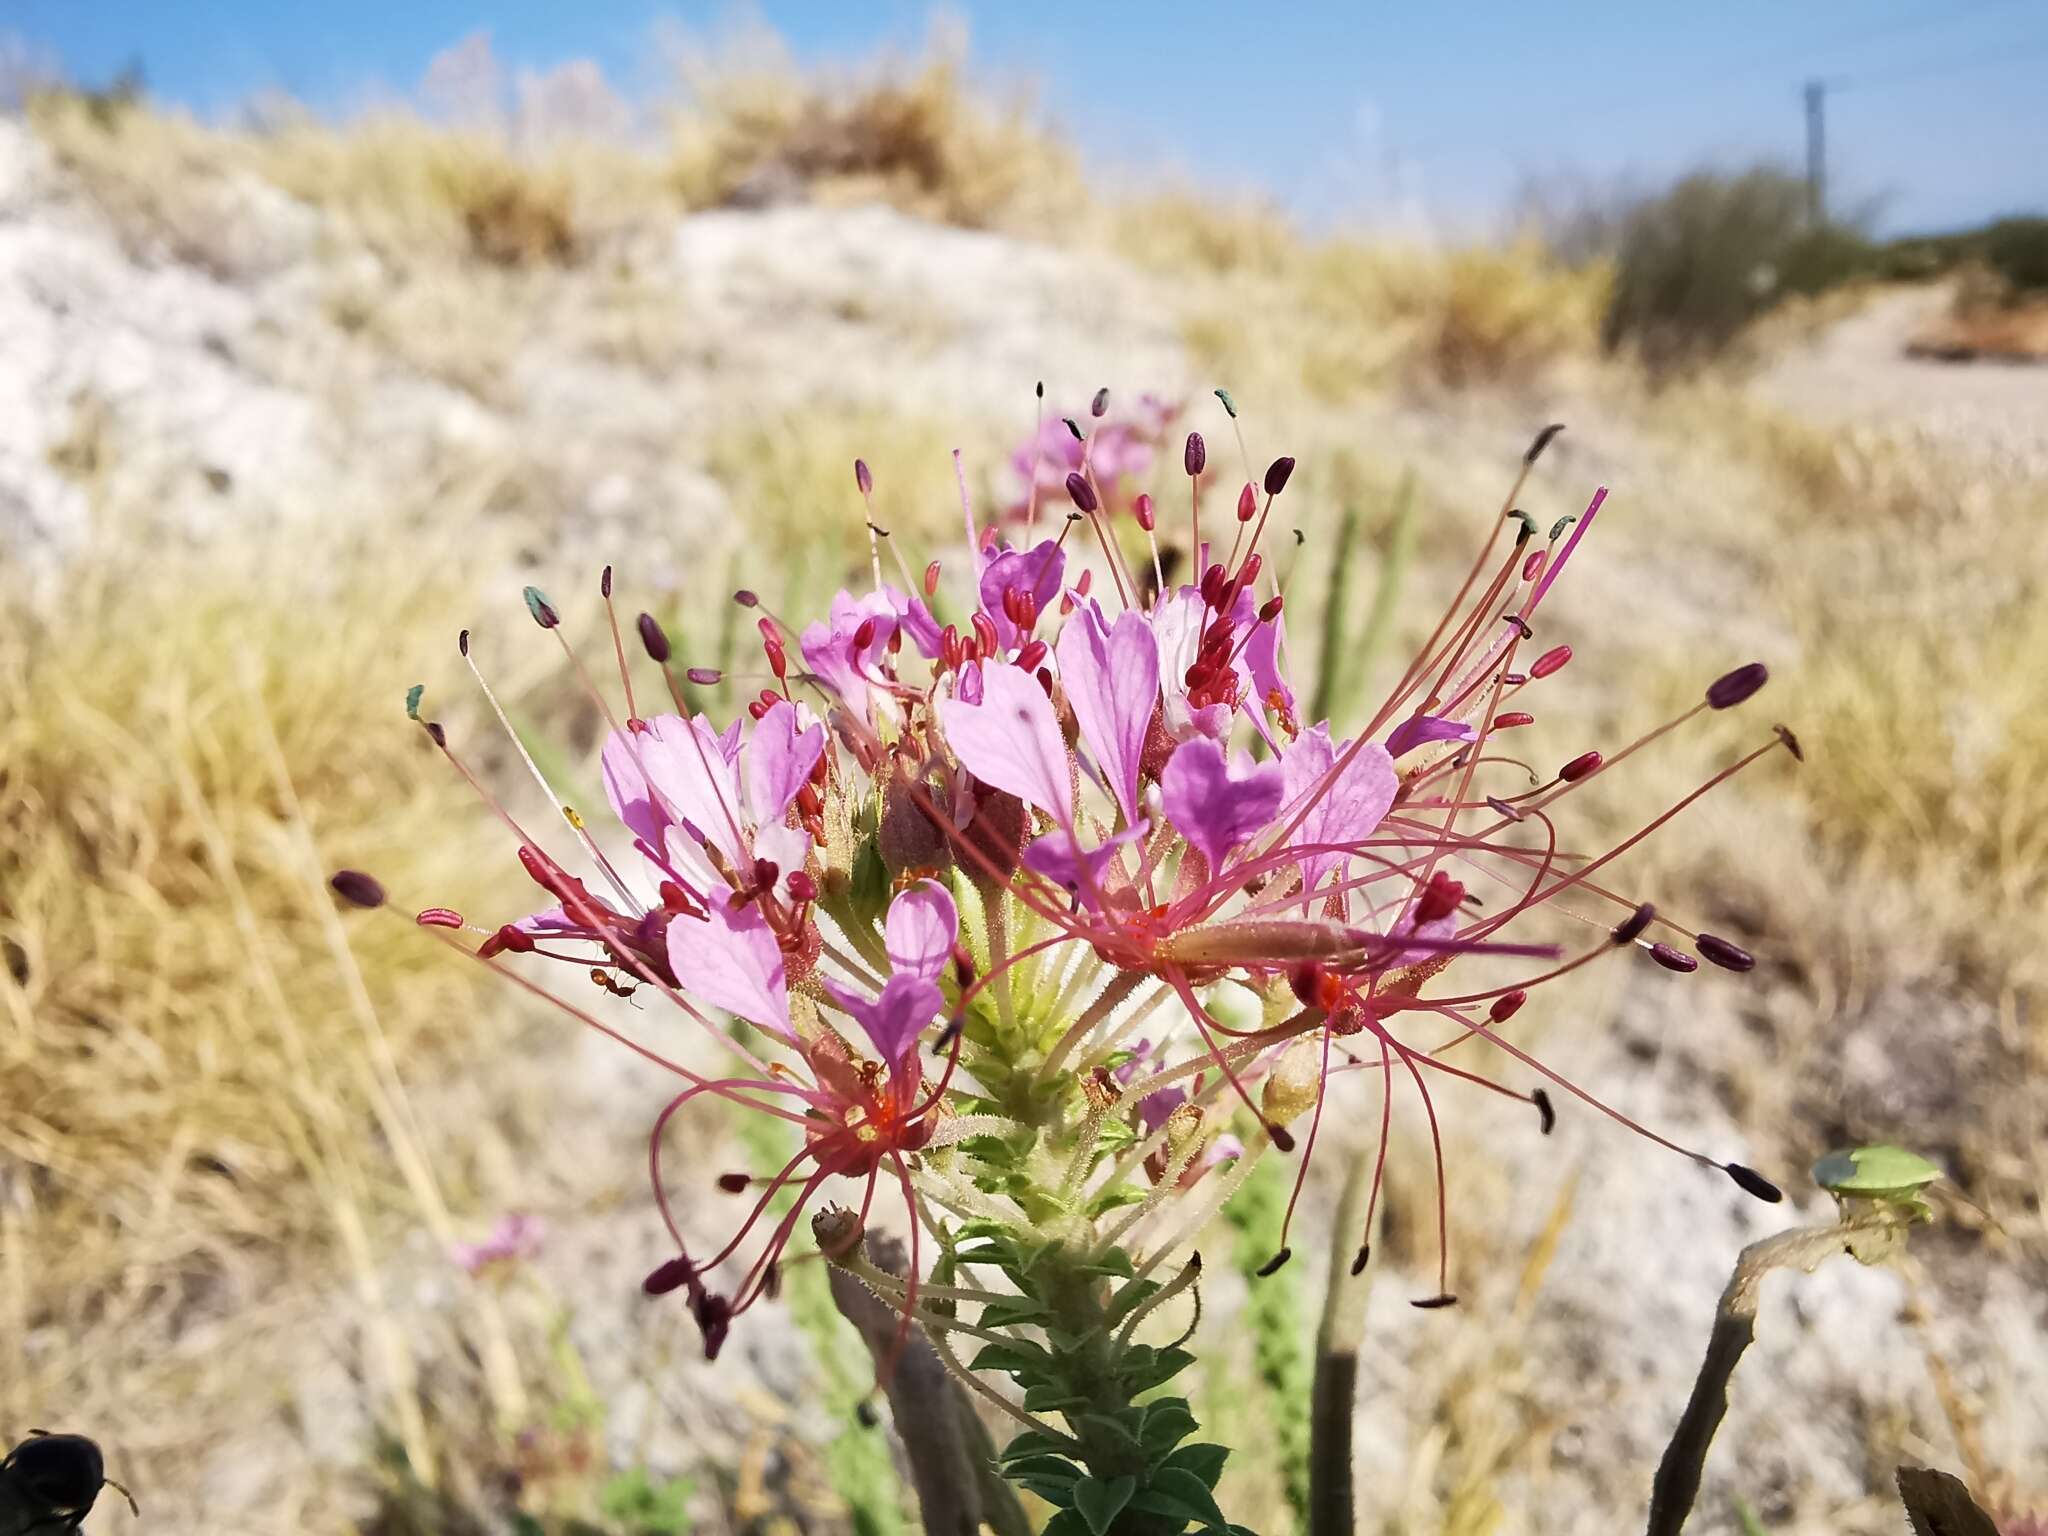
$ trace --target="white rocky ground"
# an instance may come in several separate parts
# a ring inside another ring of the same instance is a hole
[[[885,210],[790,208],[697,215],[628,252],[636,292],[671,292],[674,310],[615,348],[568,344],[569,293],[559,314],[525,314],[488,379],[466,386],[341,322],[337,294],[403,281],[366,252],[339,250],[317,214],[257,188],[241,201],[237,269],[214,272],[131,248],[16,123],[0,122],[0,536],[9,559],[41,559],[85,536],[92,499],[139,485],[196,532],[285,538],[291,517],[335,518],[439,484],[550,498],[572,545],[590,549],[657,517],[674,558],[692,531],[735,515],[708,469],[707,434],[748,414],[827,401],[984,421],[1024,420],[1035,378],[1077,399],[1100,380],[1176,393],[1195,384],[1173,305],[1156,283],[1103,257],[919,223]],[[1404,1304],[1428,1278],[1389,1269],[1374,1292],[1358,1437],[1364,1507],[1412,1520],[1435,1467],[1498,1453],[1499,1523],[1458,1529],[1602,1534],[1636,1525],[1654,1457],[1685,1396],[1716,1297],[1738,1248],[1784,1221],[1714,1178],[1660,1157],[1572,1106],[1551,1143],[1481,1104],[1453,1169],[1486,1269],[1463,1276],[1464,1308],[1425,1315]],[[621,1449],[673,1467],[738,1447],[779,1417],[819,1435],[801,1343],[774,1314],[750,1318],[716,1371],[694,1360],[685,1325],[637,1295],[657,1229],[633,1172],[661,1086],[610,1051],[538,1029],[517,1063],[483,1063],[460,1085],[420,1085],[438,1123],[463,1127],[484,1190],[544,1210],[554,1229],[537,1273],[563,1299]],[[1879,1499],[1888,1452],[1957,1461],[1920,1335],[1898,1321],[1915,1296],[1908,1277],[1839,1260],[1812,1277],[1773,1280],[1695,1530],[1733,1531],[1739,1493],[1781,1534],[1897,1529]],[[151,1530],[278,1530],[275,1500],[309,1459],[346,1477],[370,1430],[346,1296],[283,1295],[163,1342],[174,1359],[242,1348],[250,1360],[243,1432],[192,1463],[192,1483],[151,1494]],[[1548,1045],[1589,1087],[1682,1136],[1739,1158],[1746,1141],[1715,1088],[1746,1030],[1719,990],[1696,989],[1701,1011],[1674,1017],[1647,983],[1611,999],[1615,1029],[1557,1029]],[[1952,1285],[1922,1296],[1937,1350],[1984,1409],[1985,1453],[2007,1467],[2048,1460],[2048,1351],[2042,1298],[1976,1255],[1968,1309]],[[1525,405],[1391,406],[1359,427],[1459,484],[1493,485],[1537,418]],[[1858,328],[1769,376],[1779,399],[1855,412],[1880,368]],[[391,1260],[390,1283],[422,1351],[451,1350],[462,1297],[424,1237]],[[1515,1271],[1571,1179],[1576,1210],[1531,1306],[1514,1308]],[[1566,440],[1574,477],[1613,474],[1669,449],[1593,431]],[[1738,576],[1705,570],[1678,600],[1703,629],[1726,618],[1715,586]],[[1232,1283],[1215,1282],[1207,1327],[1227,1338]],[[1919,373],[1876,412],[1922,414]],[[1447,1383],[1462,1377],[1463,1417],[1435,1424]],[[2012,406],[2012,431],[2037,436],[2045,419],[2038,406]],[[2027,385],[1996,387],[2003,412]]]

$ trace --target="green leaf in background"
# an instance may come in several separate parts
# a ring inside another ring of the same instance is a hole
[[[1417,501],[1414,473],[1405,472],[1395,492],[1387,539],[1371,605],[1356,640],[1349,638],[1352,601],[1361,519],[1355,507],[1347,507],[1337,532],[1337,546],[1332,555],[1323,621],[1317,681],[1308,718],[1346,724],[1356,711],[1374,660],[1390,634],[1399,594],[1413,556],[1417,523]]]

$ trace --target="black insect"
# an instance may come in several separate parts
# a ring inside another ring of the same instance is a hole
[[[0,1465],[0,1498],[12,1503],[16,1517],[28,1522],[14,1528],[25,1536],[34,1532],[77,1532],[105,1486],[116,1487],[136,1515],[140,1512],[129,1490],[105,1475],[104,1459],[96,1442],[84,1436],[31,1429],[29,1438],[16,1445]]]

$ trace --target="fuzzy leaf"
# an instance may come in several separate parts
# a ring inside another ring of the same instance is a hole
[[[1119,1374],[1128,1392],[1133,1396],[1164,1383],[1194,1363],[1194,1357],[1185,1350],[1174,1348],[1166,1350],[1146,1351],[1150,1359],[1140,1357],[1138,1349],[1128,1352]]]
[[[1092,1475],[1074,1484],[1074,1508],[1083,1518],[1095,1536],[1107,1536],[1112,1523],[1136,1491],[1136,1479],[1128,1474],[1106,1483]]]
[[[1164,1457],[1167,1452],[1200,1426],[1185,1401],[1180,1399],[1167,1399],[1148,1405],[1140,1436],[1148,1452],[1155,1457]]]
[[[1027,1430],[1014,1437],[998,1455],[998,1460],[1006,1463],[1025,1457],[1063,1454],[1065,1447],[1064,1443],[1054,1436],[1035,1430]]]
[[[1165,1466],[1193,1473],[1213,1490],[1220,1477],[1229,1454],[1228,1448],[1214,1443],[1195,1443],[1181,1446],[1166,1459]]]

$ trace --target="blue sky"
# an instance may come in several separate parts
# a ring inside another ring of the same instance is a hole
[[[1715,6],[1468,0],[1453,6],[1067,3],[952,5],[967,25],[978,76],[1031,83],[1042,106],[1098,166],[1174,172],[1270,193],[1311,221],[1347,218],[1461,229],[1497,216],[1529,178],[1658,179],[1704,158],[1729,162],[1803,156],[1802,80],[1826,76],[1831,189],[1839,206],[1879,203],[1883,229],[1940,228],[2048,204],[2040,150],[2048,118],[2048,0],[1727,0]],[[652,31],[664,19],[707,31],[734,18],[730,6],[655,5],[636,0],[361,0],[0,0],[0,26],[55,56],[72,76],[91,82],[138,58],[156,95],[217,113],[259,91],[281,89],[330,111],[413,85],[435,52],[482,28],[508,66],[542,67],[584,55],[628,92],[658,89]],[[807,60],[866,55],[882,44],[915,51],[931,14],[926,4],[761,3],[750,8]]]

